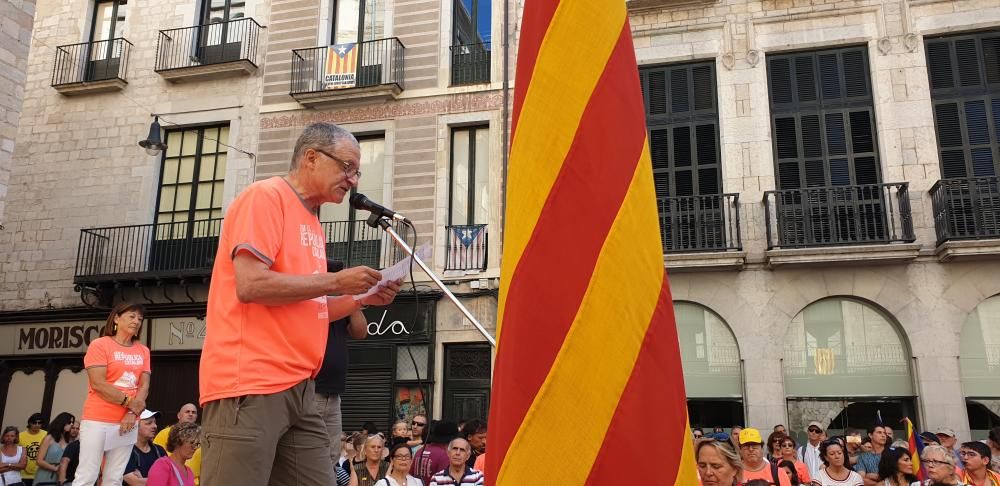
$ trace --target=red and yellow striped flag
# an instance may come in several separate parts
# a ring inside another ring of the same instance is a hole
[[[663,255],[638,73],[624,1],[572,0],[526,0],[518,55],[499,310],[498,339],[491,404],[487,474],[490,485],[611,485],[632,483],[687,486],[697,485],[679,348]],[[637,459],[656,461],[656,477],[624,467]]]

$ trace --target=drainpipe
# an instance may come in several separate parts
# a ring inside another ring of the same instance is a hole
[[[508,123],[509,115],[509,36],[509,16],[510,0],[504,0],[502,47],[503,51],[503,82],[502,86],[503,94],[502,119],[502,175],[501,187],[502,195],[500,221],[500,233],[499,244],[501,249],[498,253],[502,261],[502,250],[504,232],[507,194],[507,176],[509,157],[509,127]]]

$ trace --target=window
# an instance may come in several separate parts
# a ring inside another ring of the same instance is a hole
[[[867,54],[864,47],[849,48],[768,56],[768,71],[777,185],[780,190],[819,187],[876,184],[881,182]]]
[[[202,16],[202,24],[220,23],[243,18],[245,14],[245,0],[204,0]]]
[[[981,302],[967,317],[961,330],[959,360],[962,385],[962,390],[966,398],[969,411],[970,428],[974,439],[980,439],[986,436],[990,428],[1000,425],[1000,366],[1000,295],[994,295]]]
[[[645,103],[645,108],[657,198],[717,194],[721,192],[717,99],[714,63],[700,63],[644,68],[639,71]]]
[[[929,78],[940,157],[942,179],[996,176],[1000,165],[1000,30],[982,33],[929,39],[925,40]]]
[[[344,262],[347,266],[366,265],[375,268],[382,268],[392,264],[400,253],[392,241],[383,237],[383,231],[378,228],[372,228],[366,224],[367,212],[358,213],[346,199],[339,204],[325,204],[321,206],[319,216],[324,228],[327,245],[327,257],[336,260]],[[358,180],[358,184],[347,197],[360,192],[375,202],[384,202],[387,194],[384,185],[384,138],[380,135],[372,137],[358,137],[359,141],[361,157],[359,161],[363,177]]]
[[[116,40],[124,37],[125,20],[127,9],[125,0],[98,0],[94,5],[94,12],[91,24],[89,51],[84,80],[93,81],[118,77],[124,77],[124,72],[120,72],[122,56],[126,47],[121,40]]]
[[[125,19],[127,10],[127,6],[125,0],[99,0],[95,3],[94,16],[92,20],[90,41],[95,42],[104,41],[124,36]]]
[[[191,230],[194,237],[213,236],[219,225],[205,223],[206,220],[222,218],[223,189],[227,162],[226,146],[229,135],[229,126],[213,126],[168,131],[166,137],[167,149],[164,154],[160,180],[159,196],[156,217],[158,239],[186,238]]]
[[[453,45],[458,46],[480,44],[489,44],[491,40],[491,0],[454,0],[453,9]]]
[[[385,34],[383,9],[384,5],[383,1],[377,0],[334,0],[331,38],[331,45],[358,43],[384,38]]]
[[[489,219],[489,130],[487,126],[474,126],[452,128],[450,176],[449,212],[448,225],[464,225],[487,224]]]

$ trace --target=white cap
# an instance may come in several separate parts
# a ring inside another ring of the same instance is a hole
[[[145,420],[156,417],[156,416],[160,415],[160,412],[153,411],[147,410],[149,409],[144,409],[140,415],[139,418],[141,420]]]

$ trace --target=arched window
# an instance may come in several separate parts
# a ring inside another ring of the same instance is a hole
[[[783,360],[784,383],[788,402],[789,424],[794,432],[801,434],[810,421],[819,421],[838,433],[847,428],[866,428],[876,421],[876,415],[881,415],[883,423],[894,426],[905,416],[917,421],[913,399],[915,393],[910,371],[910,352],[904,336],[888,314],[860,300],[850,298],[836,297],[813,302],[794,317],[786,333]]]
[[[973,439],[984,439],[990,428],[1000,426],[1000,295],[988,298],[981,303],[969,314],[962,328],[960,339],[960,361],[963,392],[966,398],[969,418]]]
[[[674,302],[674,308],[678,332],[689,412],[690,423],[706,427],[717,425],[729,426],[743,423],[742,386],[739,351],[735,337],[727,324],[716,314],[704,306],[687,302]]]

